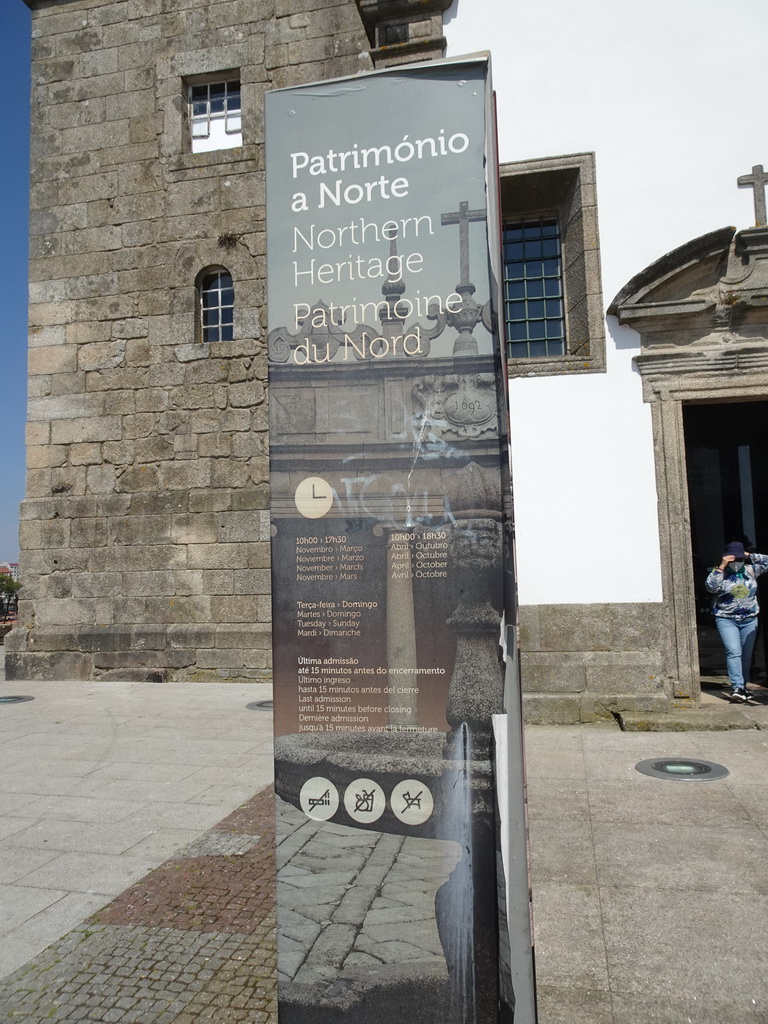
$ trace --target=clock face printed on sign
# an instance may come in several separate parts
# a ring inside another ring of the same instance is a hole
[[[295,504],[302,516],[311,519],[316,519],[325,516],[331,508],[333,503],[333,489],[327,481],[320,477],[313,476],[306,478],[300,482],[295,491]]]

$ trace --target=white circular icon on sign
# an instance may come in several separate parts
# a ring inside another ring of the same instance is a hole
[[[344,805],[348,814],[352,819],[361,823],[370,823],[379,819],[386,807],[386,798],[383,790],[379,784],[370,779],[360,778],[351,783],[346,789],[344,797]]]
[[[306,478],[300,482],[295,491],[295,504],[298,510],[304,518],[315,519],[320,518],[326,515],[333,505],[333,489],[326,479],[316,476]]]
[[[299,799],[301,808],[306,815],[312,819],[322,821],[330,819],[337,811],[339,803],[339,796],[338,791],[332,782],[323,777],[313,777],[305,782],[301,790]]]
[[[392,792],[390,801],[393,812],[397,818],[405,824],[414,826],[422,824],[431,816],[434,806],[433,797],[428,787],[423,783],[413,779],[407,779],[397,784]]]

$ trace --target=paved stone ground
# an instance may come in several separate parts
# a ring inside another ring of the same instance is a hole
[[[274,801],[271,788],[265,789],[217,825],[0,984],[0,1021],[16,1024],[55,1024],[66,1021],[81,1024],[190,1024],[212,1020],[219,1024],[273,1024],[276,1020],[274,906]]]
[[[609,727],[558,726],[526,728],[526,739],[539,1024],[768,1024],[768,735],[760,729],[673,733],[623,733]],[[724,765],[731,774],[718,781],[658,780],[639,773],[634,766],[643,759],[666,757],[704,759]]]
[[[125,683],[85,687],[35,684],[36,700],[0,714],[0,819],[8,828],[0,847],[0,876],[10,883],[0,890],[0,933],[3,947],[18,947],[24,923],[14,926],[6,892],[24,890],[30,902],[29,928],[45,913],[33,899],[50,879],[14,887],[18,872],[59,856],[70,875],[73,859],[68,852],[44,851],[52,823],[26,819],[42,800],[57,809],[57,843],[77,835],[82,890],[93,904],[52,934],[61,937],[0,981],[1,1024],[198,1024],[275,1024],[274,849],[271,789],[252,795],[262,754],[251,733],[267,729],[268,721],[238,708],[245,703],[236,688],[215,688],[217,714],[210,723],[213,694],[142,685],[140,695]],[[753,728],[710,732],[621,733],[616,726],[543,726],[526,728],[539,1024],[768,1024],[768,735],[756,718]],[[367,972],[408,960],[398,928],[407,913],[427,915],[423,860],[430,855],[446,874],[451,868],[450,844],[429,851],[396,837],[346,831],[326,823],[319,832],[339,879],[318,920],[308,911],[301,893],[319,884],[320,847],[310,861],[303,844],[320,826],[283,807],[280,852],[290,870],[292,963],[285,962],[288,984],[296,986],[302,971],[311,984],[331,964]],[[119,771],[122,799],[148,801],[136,828],[117,822],[112,844],[146,842],[140,830],[168,825],[172,794],[183,803],[177,813],[201,823],[193,830],[172,828],[161,856],[130,879],[131,888],[90,895],[96,870],[91,849],[103,847],[109,821],[91,805],[104,787],[102,809],[116,809],[112,776]],[[705,783],[654,780],[635,771],[638,760],[666,756],[702,758],[725,764],[730,773],[725,779]],[[441,955],[426,924],[415,952],[419,986]],[[202,771],[203,795],[212,800],[226,780],[237,780],[237,802],[209,805],[184,781]],[[87,736],[96,736],[101,761],[79,763]],[[196,739],[201,707],[213,737]],[[76,810],[66,802],[88,785]],[[173,711],[159,714],[173,696]],[[212,805],[215,816],[199,818]]]
[[[254,699],[271,697],[271,688],[255,684],[28,682],[3,692],[34,696],[30,702],[0,705],[0,979],[7,977],[179,851],[189,846],[273,780],[271,711],[249,709]]]
[[[208,1020],[221,1024],[274,1024],[276,1018],[275,907],[275,800],[268,787],[35,958],[0,983],[0,1020],[9,1024],[79,1023],[85,1024],[191,1024]],[[284,985],[300,993],[335,980],[346,971],[351,976],[417,968],[447,982],[446,968],[434,919],[434,894],[453,868],[459,853],[457,843],[406,838],[313,821],[280,800],[278,856],[284,868]],[[408,941],[403,939],[403,923],[408,921]]]

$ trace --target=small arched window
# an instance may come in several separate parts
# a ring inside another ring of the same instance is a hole
[[[200,278],[198,287],[200,306],[201,337],[203,342],[232,341],[234,336],[234,287],[231,275],[224,267],[204,271]]]

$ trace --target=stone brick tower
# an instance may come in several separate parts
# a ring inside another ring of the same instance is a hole
[[[263,93],[269,89],[371,69],[375,61],[391,63],[441,55],[442,0],[319,0],[26,0],[33,12],[32,137],[28,478],[21,528],[23,591],[19,627],[6,639],[7,678],[262,679],[270,669],[270,599],[264,277]]]

